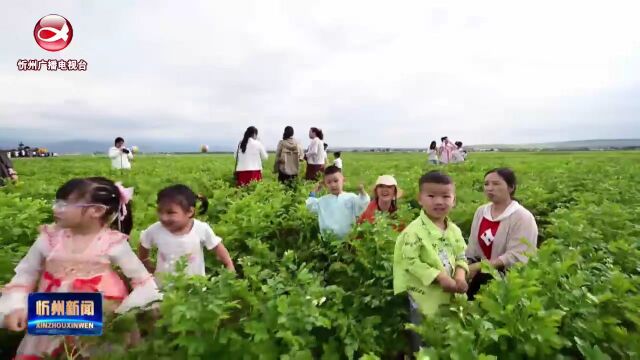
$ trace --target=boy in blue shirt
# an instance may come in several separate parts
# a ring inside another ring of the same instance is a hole
[[[306,206],[309,211],[318,214],[320,231],[323,233],[327,231],[334,233],[338,237],[343,238],[349,233],[356,220],[369,204],[370,198],[361,183],[359,190],[359,195],[351,193],[343,192],[344,181],[344,177],[340,169],[333,165],[326,168],[324,172],[324,182],[319,184],[306,201]],[[316,193],[319,192],[324,183],[330,193],[317,199]]]

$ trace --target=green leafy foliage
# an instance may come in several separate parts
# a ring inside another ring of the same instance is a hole
[[[16,161],[22,183],[0,189],[0,284],[9,281],[14,267],[36,238],[38,225],[51,221],[49,204],[58,186],[71,177],[103,175],[135,187],[134,206],[135,227],[130,243],[136,248],[140,231],[156,221],[155,196],[160,187],[180,182],[209,197],[211,208],[201,219],[212,224],[215,232],[221,236],[238,266],[239,276],[226,272],[211,254],[207,254],[207,277],[174,275],[166,279],[165,298],[156,311],[135,311],[107,319],[104,337],[83,339],[83,344],[108,351],[94,351],[91,358],[104,359],[394,359],[408,350],[404,325],[408,317],[405,297],[392,294],[392,263],[397,224],[407,224],[418,215],[417,180],[429,167],[423,154],[343,154],[347,178],[346,191],[355,191],[360,182],[371,188],[378,175],[393,174],[405,192],[396,218],[381,217],[375,224],[360,225],[345,239],[318,236],[317,219],[304,208],[304,202],[313,184],[300,181],[290,190],[278,184],[272,174],[265,173],[266,181],[238,190],[228,182],[234,159],[228,155],[138,157],[131,173],[110,172],[106,158],[76,157]],[[417,356],[421,359],[507,359],[540,358],[630,359],[640,357],[640,292],[640,225],[640,202],[638,153],[601,153],[511,154],[473,154],[467,163],[446,167],[456,182],[457,203],[451,215],[467,237],[475,209],[485,201],[482,191],[484,173],[494,167],[511,166],[519,177],[518,199],[535,214],[544,243],[529,264],[512,269],[504,279],[498,278],[482,289],[475,302],[456,300],[436,317],[426,319],[419,330],[427,345]],[[19,337],[0,329],[0,357],[11,357]],[[129,347],[128,341],[134,332],[142,333],[141,340]]]

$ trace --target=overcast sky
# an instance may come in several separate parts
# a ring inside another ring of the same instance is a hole
[[[5,3],[0,29],[0,136],[100,140],[123,136],[128,139],[216,144],[236,143],[248,125],[258,126],[263,143],[273,148],[286,125],[294,126],[297,137],[306,143],[310,125],[324,129],[327,143],[336,146],[420,146],[443,135],[469,144],[537,142],[599,138],[640,138],[640,2],[590,1],[421,1],[136,1],[23,1]],[[32,35],[37,20],[50,12],[65,16],[73,25],[74,37],[68,48],[56,54],[39,49]],[[17,59],[86,59],[88,72],[18,72]]]

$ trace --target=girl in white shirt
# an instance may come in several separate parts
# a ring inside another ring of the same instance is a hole
[[[307,167],[305,180],[315,180],[323,173],[325,164],[327,159],[326,151],[325,151],[323,138],[324,138],[322,130],[312,127],[309,132],[309,135],[311,142],[306,152]]]
[[[251,126],[246,129],[242,140],[238,146],[235,154],[236,160],[236,169],[235,167],[236,183],[238,187],[247,185],[253,181],[262,181],[262,161],[266,161],[268,159],[268,155],[263,145],[257,140],[258,132],[257,128]]]
[[[186,272],[192,275],[205,275],[205,267],[203,247],[213,251],[221,262],[231,271],[235,271],[234,265],[226,248],[222,243],[222,239],[216,235],[207,223],[194,219],[197,199],[203,203],[199,214],[204,214],[208,207],[208,200],[203,196],[197,195],[187,186],[179,184],[165,188],[158,193],[157,200],[159,221],[142,232],[138,251],[138,255],[149,271],[158,274],[175,272],[175,264],[181,257],[186,257],[188,264]],[[150,251],[154,247],[158,248],[157,263],[154,267],[149,258]],[[163,280],[159,276],[158,283]]]
[[[437,165],[439,164],[438,156],[438,152],[437,145],[436,141],[432,141],[429,148],[428,152],[428,161],[430,164]]]

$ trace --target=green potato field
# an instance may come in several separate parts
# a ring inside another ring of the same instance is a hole
[[[107,157],[68,157],[14,160],[21,181],[0,189],[0,286],[11,279],[14,268],[36,238],[39,225],[52,222],[51,205],[58,187],[72,177],[105,176],[133,187],[134,230],[129,241],[136,251],[140,232],[156,221],[155,194],[165,186],[182,182],[210,199],[210,209],[198,219],[208,222],[223,240],[239,270],[237,276],[226,271],[212,253],[205,253],[208,277],[172,276],[155,323],[148,312],[132,312],[107,320],[102,338],[82,338],[87,346],[108,346],[109,351],[96,352],[96,359],[398,359],[409,350],[404,327],[408,320],[406,297],[393,295],[392,263],[395,238],[394,221],[407,224],[418,215],[418,179],[427,170],[438,168],[452,176],[456,184],[456,205],[450,216],[467,238],[476,208],[487,201],[483,194],[484,173],[494,167],[513,167],[518,178],[517,199],[535,215],[540,231],[539,252],[526,266],[517,266],[482,289],[475,302],[457,299],[435,317],[427,318],[418,330],[427,345],[419,356],[432,359],[640,359],[640,152],[581,152],[495,153],[471,153],[466,163],[443,166],[428,165],[425,153],[343,153],[345,190],[355,192],[362,183],[370,193],[379,174],[394,174],[404,192],[397,218],[356,227],[348,239],[319,238],[317,218],[305,209],[305,200],[315,184],[299,181],[292,190],[279,185],[273,172],[273,155],[264,166],[264,181],[239,190],[232,185],[233,155],[138,155],[130,172],[111,171]],[[0,328],[0,359],[12,357],[21,336]],[[132,348],[125,345],[129,332],[136,326],[142,334],[142,340]]]

